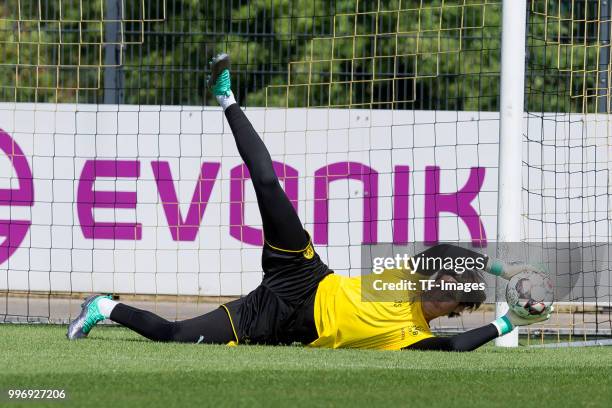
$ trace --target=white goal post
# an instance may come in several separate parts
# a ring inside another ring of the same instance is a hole
[[[498,256],[503,258],[503,243],[519,242],[521,238],[522,144],[523,137],[525,62],[526,0],[504,0],[502,11],[502,48],[501,71],[500,118],[498,214],[497,225]],[[510,333],[495,340],[495,345],[505,347],[518,347],[518,328]],[[496,299],[496,318],[506,313],[508,309],[504,297]],[[497,285],[501,284],[499,277]]]

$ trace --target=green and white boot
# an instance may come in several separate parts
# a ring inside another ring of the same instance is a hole
[[[211,73],[207,81],[207,86],[215,96],[219,104],[225,109],[236,102],[233,94],[231,90],[231,77],[229,69],[230,67],[230,59],[228,54],[223,53],[216,56],[210,62]]]
[[[222,53],[214,57],[210,62],[211,73],[207,82],[208,87],[215,96],[229,96],[231,92],[231,80],[229,68],[230,68],[230,59],[228,54]]]
[[[104,320],[105,316],[101,313],[97,302],[101,299],[112,299],[112,296],[93,295],[88,297],[87,297],[81,306],[82,308],[81,312],[77,318],[72,321],[68,327],[67,333],[66,335],[69,340],[74,340],[87,337],[91,329],[99,322]]]

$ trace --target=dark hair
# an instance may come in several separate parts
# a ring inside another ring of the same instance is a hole
[[[486,299],[486,294],[484,290],[474,290],[469,292],[461,291],[453,291],[453,298],[458,301],[460,305],[464,306],[465,309],[471,312],[478,309]],[[462,273],[455,273],[447,271],[440,272],[436,278],[437,279],[441,278],[444,276],[449,276],[458,282],[466,284],[471,283],[478,283],[476,284],[485,283],[480,271],[474,270],[467,270]],[[450,312],[447,317],[456,317],[461,315],[461,313]]]

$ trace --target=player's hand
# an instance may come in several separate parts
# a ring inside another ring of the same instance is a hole
[[[487,267],[487,272],[499,276],[504,279],[509,280],[514,276],[522,272],[529,271],[540,271],[532,265],[520,262],[515,262],[507,263],[498,259],[493,259],[491,263]]]
[[[553,311],[555,307],[551,306],[540,315],[532,316],[528,318],[524,318],[520,316],[511,310],[508,311],[505,315],[512,325],[514,329],[514,327],[530,325],[535,323],[542,322],[548,320],[551,316]]]
[[[524,318],[518,315],[510,309],[504,316],[497,318],[493,323],[496,327],[500,336],[504,335],[512,331],[515,327],[522,326],[530,325],[536,323],[545,321],[549,319],[554,309],[551,305],[545,312],[540,315],[535,316],[527,318]]]

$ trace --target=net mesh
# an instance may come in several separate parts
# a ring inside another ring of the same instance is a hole
[[[4,200],[0,220],[31,219],[30,233],[1,266],[2,320],[65,322],[78,311],[77,296],[92,291],[115,293],[128,300],[153,299],[146,307],[172,318],[190,317],[232,296],[247,294],[261,279],[257,207],[220,111],[207,107],[212,102],[204,88],[207,60],[222,50],[232,55],[233,90],[286,175],[285,188],[294,188],[297,208],[321,255],[338,274],[360,274],[359,249],[375,230],[377,242],[419,242],[432,233],[445,242],[495,238],[501,44],[501,1],[483,0],[232,1],[96,0],[12,0],[0,6],[0,126],[11,138],[4,151],[2,188],[14,193],[23,177],[15,168],[16,157],[25,157],[32,169],[34,197],[30,206]],[[606,1],[530,0],[527,23],[527,62],[517,62],[517,69],[526,68],[525,94],[526,120],[523,166],[524,237],[535,242],[607,243],[610,237],[609,164],[610,15]],[[528,332],[530,341],[546,333],[568,336],[610,333],[610,267],[599,257],[581,266],[590,275],[549,323]],[[138,178],[127,168],[107,170],[92,190],[137,192],[136,207],[94,209],[94,218],[114,223],[137,223],[142,225],[140,239],[97,239],[84,235],[78,194],[87,160],[138,161]],[[478,194],[471,203],[485,227],[472,229],[451,211],[428,213],[438,195],[457,192],[466,186],[477,186]],[[458,319],[441,319],[435,326],[440,331],[462,330],[492,321],[493,311],[489,308]],[[323,199],[327,204],[327,219],[318,205]],[[56,304],[58,293],[69,298]],[[210,187],[210,196],[196,195]]]
[[[165,0],[93,0],[89,1],[77,0],[11,0],[0,5],[0,47],[3,59],[0,68],[0,88],[3,94],[1,99],[19,102],[79,102],[79,96],[99,90],[102,86],[102,70],[106,67],[120,67],[123,63],[123,48],[127,45],[143,45],[146,24],[165,20]],[[108,58],[107,54],[116,54],[116,58]]]
[[[568,301],[577,309],[570,309],[568,315],[559,317],[551,325],[564,332],[609,333],[612,327],[610,311],[611,304],[609,243],[611,238],[610,221],[610,83],[610,1],[532,1],[528,15],[528,56],[526,75],[526,108],[528,112],[523,174],[525,225],[526,239],[560,243],[570,242],[583,255],[576,266],[565,268],[566,279],[577,283],[569,289]]]
[[[267,86],[266,106],[297,107],[311,107],[409,109],[421,106],[425,89],[432,90],[438,98],[445,100],[445,109],[460,108],[464,110],[492,110],[496,103],[496,92],[486,93],[485,89],[493,90],[498,79],[498,69],[490,58],[499,52],[499,29],[500,1],[448,2],[419,2],[415,1],[371,2],[357,1],[346,10],[339,10],[330,22],[334,25],[330,35],[312,38],[303,49],[304,59],[289,62],[287,84]],[[473,93],[465,88],[471,81],[479,87]],[[432,86],[436,82],[442,86]]]

